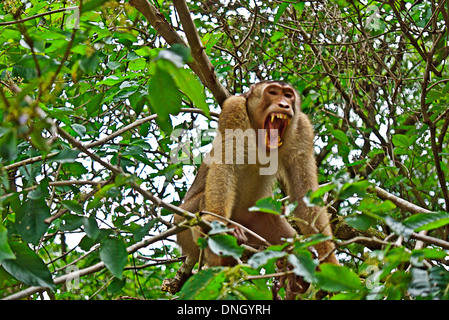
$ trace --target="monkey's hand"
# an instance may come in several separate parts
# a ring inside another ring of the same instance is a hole
[[[294,300],[298,294],[302,294],[306,292],[310,285],[310,284],[301,277],[294,274],[287,274],[279,277],[279,284],[276,291],[272,294],[279,292],[278,291],[281,287],[285,287],[285,300]],[[276,263],[277,268],[284,271],[290,271],[294,268],[289,264],[285,265],[284,259],[279,259]]]
[[[244,230],[241,228],[235,225],[230,225],[230,228],[234,229],[228,233],[233,236],[237,239],[238,246],[239,245],[247,243],[248,239]]]
[[[231,222],[226,222],[230,220],[226,219],[227,221],[222,220],[210,214],[206,214],[201,218],[204,220],[210,223],[214,221],[220,221],[223,225],[227,226],[225,228],[228,234],[232,235],[233,236],[237,239],[237,243],[240,245],[246,243],[248,239],[245,232],[240,226],[236,224]],[[200,230],[204,232],[205,234],[204,230]]]

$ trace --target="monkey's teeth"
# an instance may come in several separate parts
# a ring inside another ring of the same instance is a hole
[[[275,118],[280,119],[285,119],[290,120],[287,115],[279,113],[272,113],[271,115],[270,113],[271,121],[272,122],[273,122]]]

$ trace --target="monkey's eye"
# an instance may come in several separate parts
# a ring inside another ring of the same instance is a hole
[[[277,95],[277,92],[273,90],[270,90],[269,93],[271,95]]]
[[[285,97],[289,99],[293,98],[293,95],[289,93],[287,93],[286,92]]]

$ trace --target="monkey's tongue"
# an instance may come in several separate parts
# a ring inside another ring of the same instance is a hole
[[[276,148],[282,145],[282,144],[279,127],[281,124],[276,121],[277,119],[273,122],[269,121],[268,120],[265,127],[266,131],[266,146],[269,148]]]

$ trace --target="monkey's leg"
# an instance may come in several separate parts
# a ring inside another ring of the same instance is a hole
[[[298,225],[301,231],[306,237],[316,233],[321,233],[325,235],[332,236],[332,232],[327,211],[324,207],[308,207],[302,199],[308,190],[316,190],[318,187],[315,160],[312,153],[310,156],[297,155],[284,164],[285,175],[285,179],[287,183],[288,194],[290,195],[291,201],[297,201],[298,205],[293,213],[298,219]],[[318,253],[319,258],[329,263],[339,264],[334,253],[334,244],[330,241],[324,241],[314,246]]]

